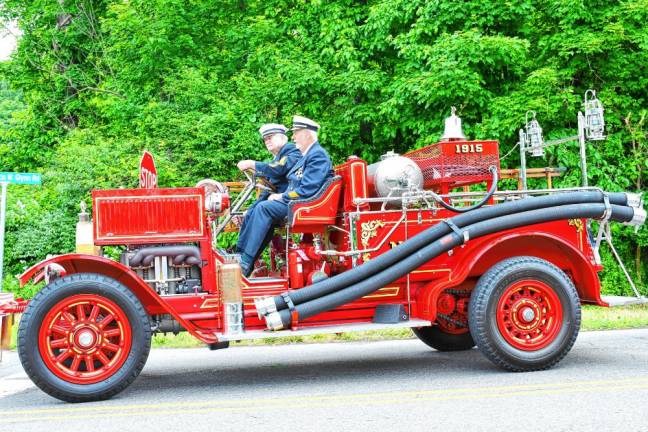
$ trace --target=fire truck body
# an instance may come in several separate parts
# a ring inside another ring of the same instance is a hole
[[[229,341],[306,334],[402,327],[411,327],[425,343],[442,350],[470,349],[475,343],[469,331],[479,328],[476,343],[493,362],[512,370],[536,370],[552,366],[566,354],[577,334],[580,316],[579,303],[607,306],[600,294],[600,261],[588,235],[588,216],[564,218],[550,216],[559,207],[531,208],[535,223],[514,225],[470,239],[468,228],[451,223],[478,201],[486,208],[506,208],[545,196],[569,195],[564,191],[450,192],[458,187],[484,182],[491,191],[496,184],[499,159],[496,141],[447,141],[402,155],[389,154],[372,166],[354,156],[335,168],[336,174],[312,199],[291,205],[287,221],[270,248],[270,263],[265,271],[252,278],[242,277],[232,256],[215,245],[235,213],[243,211],[241,203],[254,187],[252,182],[229,207],[230,195],[218,183],[212,188],[128,189],[93,191],[93,231],[95,247],[120,246],[123,250],[120,262],[90,254],[62,254],[35,265],[20,276],[20,284],[45,279],[47,284],[27,309],[21,325],[19,344],[38,343],[21,351],[21,360],[37,385],[56,397],[73,402],[111,397],[130,383],[146,360],[151,332],[188,332],[213,348],[225,347]],[[395,254],[409,241],[439,225],[449,232],[441,241],[455,234],[463,240],[401,275],[397,271],[423,251],[407,254],[383,269],[325,295],[335,305],[335,296],[379,276],[389,281],[352,300],[309,316],[298,311],[310,302],[293,303],[289,296],[347,273],[351,274],[382,255]],[[576,191],[601,208],[601,216],[637,224],[643,223],[642,204],[626,193],[610,196],[593,188]],[[285,299],[284,313],[274,306],[274,299]],[[506,220],[506,213],[497,218],[482,220],[480,224]],[[265,313],[259,305],[269,300],[273,307]],[[511,360],[518,354],[528,355],[522,362]],[[130,378],[119,378],[122,369],[127,369]],[[537,218],[547,211],[546,221]]]

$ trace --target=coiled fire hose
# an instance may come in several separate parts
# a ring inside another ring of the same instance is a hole
[[[435,201],[440,205],[446,209],[458,213],[466,213],[477,209],[481,207],[489,201],[497,189],[498,178],[497,167],[493,166],[490,166],[489,169],[493,177],[491,186],[489,190],[482,200],[475,204],[471,206],[461,207],[455,207],[447,203],[439,196],[435,194]]]
[[[259,317],[288,308],[289,301],[296,305],[312,300],[337,291],[364,280],[383,270],[387,269],[452,231],[449,225],[445,223],[439,223],[423,231],[417,235],[366,263],[353,269],[295,291],[272,297],[258,298],[255,303]],[[497,205],[479,209],[453,217],[452,222],[455,226],[462,228],[482,221],[532,210],[549,208],[563,205],[574,204],[603,203],[607,197],[609,204],[624,206],[628,204],[628,195],[624,193],[611,193],[605,194],[599,191],[581,191],[561,193],[539,197],[534,197],[503,203]]]
[[[354,301],[404,276],[434,258],[472,239],[507,230],[535,224],[559,220],[579,218],[600,218],[606,215],[612,220],[623,222],[634,221],[637,209],[621,205],[611,204],[590,204],[572,204],[553,207],[550,210],[543,208],[501,216],[471,224],[461,229],[456,223],[458,216],[438,225],[448,225],[450,232],[431,242],[397,263],[360,282],[333,293],[266,315],[265,319],[269,328],[276,330],[290,326],[293,316],[297,316],[301,320]]]

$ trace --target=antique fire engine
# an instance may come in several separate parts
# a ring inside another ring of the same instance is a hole
[[[251,177],[237,195],[219,182],[205,180],[190,188],[94,190],[92,197],[91,244],[85,244],[85,252],[54,256],[32,266],[20,276],[20,284],[46,282],[31,302],[3,302],[0,311],[24,311],[19,330],[19,354],[26,371],[39,387],[56,398],[73,402],[108,399],[134,381],[147,359],[152,333],[187,331],[213,349],[224,348],[233,340],[404,327],[412,328],[416,336],[435,349],[447,351],[472,349],[475,345],[498,366],[515,371],[532,371],[552,367],[568,353],[579,330],[581,303],[609,306],[612,300],[601,296],[598,272],[602,270],[599,249],[603,240],[609,240],[609,223],[615,221],[634,226],[643,225],[646,215],[640,196],[628,193],[609,193],[596,188],[497,191],[500,172],[498,141],[465,139],[454,109],[440,142],[404,154],[386,153],[373,165],[353,155],[335,168],[335,174],[312,199],[291,203],[285,226],[278,229],[267,256],[250,279],[242,276],[236,256],[218,246],[222,235],[236,229],[233,221],[243,213],[257,186]],[[108,246],[122,250],[119,262],[102,254]]]

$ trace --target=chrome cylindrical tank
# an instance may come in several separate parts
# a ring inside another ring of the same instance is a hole
[[[419,189],[423,189],[423,175],[419,166],[409,158],[401,156],[393,152],[389,152],[381,157],[381,161],[368,166],[369,193],[375,197],[393,197],[398,198],[406,191]]]

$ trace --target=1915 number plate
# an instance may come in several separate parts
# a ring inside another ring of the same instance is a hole
[[[455,152],[458,153],[482,153],[483,151],[483,145],[481,144],[459,144],[455,145]]]

